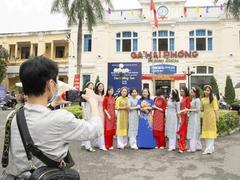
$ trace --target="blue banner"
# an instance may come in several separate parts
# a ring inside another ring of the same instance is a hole
[[[154,65],[150,66],[150,73],[153,74],[175,74],[177,71],[177,67],[175,65],[163,64],[157,64],[159,65]]]
[[[108,86],[112,86],[114,88],[115,94],[115,95],[119,93],[120,88],[124,86],[128,87],[128,89],[135,88],[140,92],[142,88],[142,83],[141,79],[142,71],[142,63],[138,62],[127,62],[122,63],[121,62],[117,63],[108,63]]]
[[[3,102],[6,96],[6,91],[4,87],[5,86],[0,85],[0,102],[1,104],[2,100]]]

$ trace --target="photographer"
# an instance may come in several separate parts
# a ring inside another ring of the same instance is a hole
[[[76,119],[73,114],[62,109],[52,111],[53,107],[65,103],[59,96],[51,103],[51,107],[47,107],[49,101],[53,96],[57,90],[57,82],[58,68],[56,63],[45,57],[33,57],[35,58],[25,61],[20,68],[20,79],[23,85],[24,94],[28,96],[28,100],[24,107],[24,111],[28,128],[34,143],[46,156],[56,161],[62,161],[66,156],[69,149],[69,143],[72,141],[79,141],[79,142],[96,138],[102,135],[102,124],[98,110],[97,101],[96,96],[92,90],[87,89],[83,98],[89,102],[91,109],[91,117],[89,121]],[[7,169],[7,174],[11,174],[17,176],[31,169],[24,148],[20,135],[15,117],[14,116],[11,126],[11,139],[9,157],[10,155],[10,165]],[[44,165],[40,160],[33,156],[33,165],[37,168]]]

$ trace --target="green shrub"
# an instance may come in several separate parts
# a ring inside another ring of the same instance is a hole
[[[65,107],[64,109],[74,114],[75,117],[81,119],[83,118],[83,110],[81,106],[67,106],[69,107]]]
[[[225,93],[225,99],[228,104],[230,104],[234,102],[235,98],[235,90],[233,86],[232,80],[230,76],[227,76],[226,80]]]
[[[230,134],[231,131],[238,127],[239,127],[240,118],[237,112],[237,111],[226,110],[223,110],[219,111],[219,122],[217,124],[217,132],[220,136],[221,135],[225,133]],[[201,123],[202,125],[202,121],[203,113],[201,113]]]
[[[219,101],[219,91],[217,82],[215,77],[213,75],[210,80],[209,86],[210,84],[212,88],[214,94],[217,98]]]
[[[239,126],[239,117],[236,111],[220,111],[219,114],[218,132],[219,136],[220,135],[224,133],[228,133],[228,134],[237,127]]]

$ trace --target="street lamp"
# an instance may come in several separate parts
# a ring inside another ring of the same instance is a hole
[[[188,90],[190,90],[191,86],[190,85],[190,76],[195,73],[194,71],[190,71],[190,67],[188,65],[187,70],[187,72],[185,71],[182,72],[186,75],[187,75],[188,86]]]
[[[121,62],[121,65],[120,63],[118,68],[114,68],[113,71],[115,74],[119,74],[121,77],[121,84],[123,80],[123,75],[129,72],[130,70],[128,68],[124,68],[124,66]]]

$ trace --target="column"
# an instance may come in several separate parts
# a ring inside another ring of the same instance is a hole
[[[19,57],[18,56],[18,43],[16,43],[15,48],[15,61],[18,57],[19,59],[21,58]]]
[[[51,44],[51,50],[50,59],[52,59],[52,61],[55,57],[54,52],[54,41],[52,41]]]

